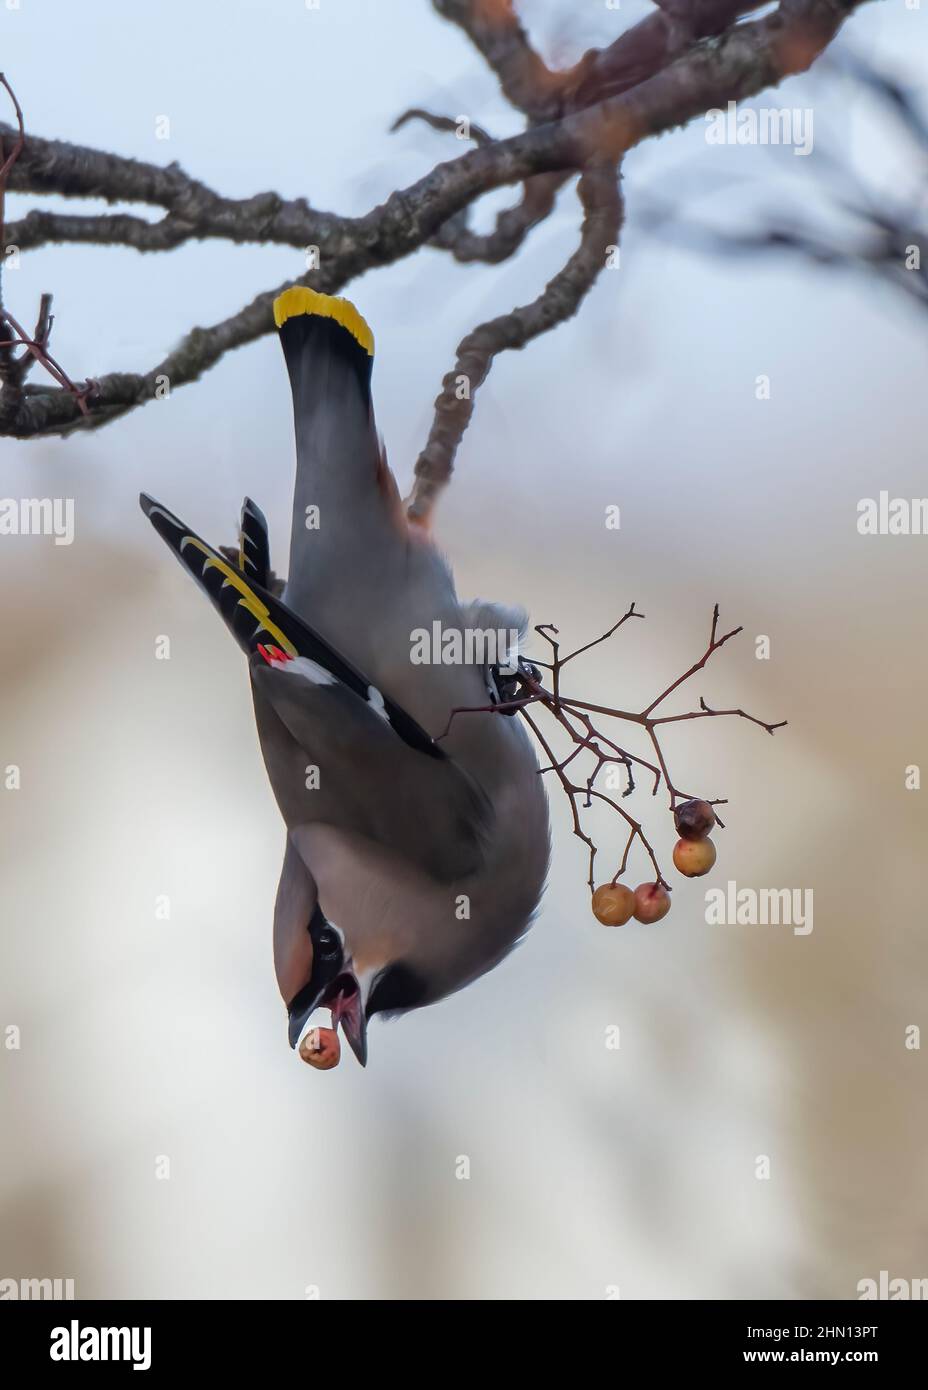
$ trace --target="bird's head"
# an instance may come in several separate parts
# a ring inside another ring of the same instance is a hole
[[[291,1047],[297,1047],[313,1013],[322,1007],[331,1010],[333,1028],[340,1028],[353,1053],[363,1067],[367,1061],[367,1023],[376,1014],[397,1015],[428,1002],[428,985],[424,975],[403,961],[384,962],[357,967],[348,950],[342,932],[327,920],[317,905],[307,929],[308,948],[299,961],[289,960],[286,972],[291,983],[280,979],[285,998],[292,987],[294,964],[306,981],[288,999],[288,1036]]]

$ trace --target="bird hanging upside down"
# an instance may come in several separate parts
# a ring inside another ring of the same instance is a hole
[[[266,769],[288,832],[274,915],[274,964],[295,1048],[318,1008],[326,1007],[362,1066],[367,1059],[367,1022],[375,1013],[398,1014],[435,1002],[495,967],[529,927],[543,890],[549,855],[547,804],[532,746],[518,720],[481,713],[451,718],[452,709],[497,703],[500,687],[487,663],[423,664],[411,661],[412,634],[438,621],[443,630],[526,629],[525,613],[487,603],[460,604],[449,568],[424,529],[408,522],[376,431],[371,400],[372,333],[349,302],[296,286],[278,297],[273,308],[293,392],[297,461],[288,579],[281,598],[273,592],[266,521],[254,502],[244,501],[237,565],[204,542],[173,514],[143,493],[140,504],[154,526],[210,598],[248,656],[257,728]]]

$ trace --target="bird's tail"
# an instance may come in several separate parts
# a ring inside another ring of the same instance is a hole
[[[351,584],[368,593],[367,575],[380,571],[405,540],[405,525],[398,491],[377,434],[371,396],[374,338],[369,326],[351,302],[296,285],[282,293],[274,302],[274,314],[292,388],[297,461],[288,579],[288,599],[298,611],[317,611],[327,603],[334,573],[344,576],[341,603],[352,609]]]
[[[273,308],[274,316],[295,396],[303,387],[304,365],[308,359],[334,358],[344,363],[357,379],[362,397],[370,400],[370,383],[374,352],[373,334],[363,317],[350,301],[321,293],[303,286],[293,286],[275,298]]]

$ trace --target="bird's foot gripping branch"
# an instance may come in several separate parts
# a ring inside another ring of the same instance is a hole
[[[635,777],[647,779],[652,797],[664,789],[678,838],[672,854],[675,869],[688,878],[708,873],[717,855],[709,833],[716,826],[725,827],[714,808],[725,803],[725,798],[703,798],[679,788],[672,778],[660,739],[666,725],[707,718],[740,717],[772,734],[788,721],[766,722],[741,708],[715,709],[700,696],[698,708],[677,714],[662,713],[666,700],[701,669],[721,647],[743,630],[740,626],[720,634],[718,604],[713,611],[709,641],[702,655],[643,709],[631,711],[591,702],[564,692],[562,682],[565,667],[581,655],[612,638],[630,620],[644,618],[633,602],[620,619],[598,638],[562,656],[557,627],[544,623],[534,629],[548,645],[550,660],[521,660],[504,690],[504,698],[496,704],[453,710],[450,721],[467,714],[519,714],[527,722],[547,760],[539,773],[553,775],[568,798],[574,834],[588,847],[588,878],[594,915],[605,925],[623,925],[633,917],[642,923],[658,922],[670,909],[670,884],[642,824],[623,805],[639,788]],[[592,810],[595,802],[605,805],[618,817],[627,838],[613,875],[596,887],[593,868],[599,848],[584,823],[583,812]],[[653,867],[653,878],[633,890],[621,883],[637,840]],[[653,757],[644,757],[625,748],[620,724],[637,725],[644,733]],[[616,776],[613,769],[620,769],[623,784],[617,796],[601,783]],[[553,719],[555,728],[541,720],[542,711]],[[560,755],[555,744],[567,747]]]

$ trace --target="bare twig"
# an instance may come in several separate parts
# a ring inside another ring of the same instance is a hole
[[[743,628],[737,627],[719,636],[719,606],[714,607],[708,645],[703,655],[639,712],[585,702],[562,694],[560,676],[565,665],[610,638],[632,617],[643,618],[633,602],[621,618],[599,637],[562,657],[556,628],[549,624],[538,625],[535,630],[550,645],[551,662],[524,662],[520,665],[517,695],[503,703],[452,710],[443,738],[457,716],[478,713],[508,714],[516,710],[528,724],[549,762],[538,771],[554,774],[569,801],[574,833],[587,847],[589,854],[588,881],[591,892],[595,886],[594,867],[598,846],[583,824],[582,811],[591,807],[594,801],[607,805],[629,829],[623,852],[611,881],[615,883],[627,869],[630,853],[638,840],[654,868],[655,882],[667,889],[670,885],[662,873],[655,851],[641,824],[621,803],[635,792],[634,765],[647,769],[653,777],[652,796],[665,784],[670,813],[695,795],[675,787],[657,731],[662,725],[700,718],[734,716],[744,718],[771,733],[786,725],[786,721],[766,722],[740,709],[714,710],[700,697],[700,709],[677,715],[656,716],[652,713],[691,676],[704,668],[711,657]],[[589,715],[593,714],[642,727],[650,741],[657,760],[653,763],[630,752],[593,722]],[[548,736],[541,729],[536,713],[543,708],[567,737],[571,751],[559,759]],[[595,786],[605,766],[620,765],[625,770],[626,786],[618,799]],[[566,772],[584,752],[591,755],[594,763],[584,780],[575,780]],[[550,688],[541,683],[536,667],[543,666],[552,674]],[[714,807],[724,804],[724,798],[702,798]]]
[[[487,377],[495,356],[503,351],[522,348],[528,341],[574,315],[606,263],[608,249],[617,245],[622,210],[617,171],[611,165],[590,170],[581,178],[578,191],[585,211],[580,244],[563,269],[555,275],[535,301],[478,326],[459,343],[455,365],[443,380],[442,390],[435,403],[435,415],[429,438],[416,463],[414,489],[406,504],[410,520],[426,524],[436,497],[450,477],[455,453],[472,416],[476,392]]]
[[[466,208],[446,221],[430,240],[429,245],[450,252],[457,261],[465,263],[478,261],[489,264],[497,264],[509,258],[521,247],[531,230],[546,218],[554,208],[558,192],[571,175],[563,173],[537,175],[522,185],[522,196],[517,204],[498,212],[493,230],[486,234],[476,233],[470,228]]]
[[[414,107],[406,110],[394,121],[390,128],[391,132],[395,132],[413,120],[418,120],[438,131],[457,134],[461,125],[460,119],[434,114],[420,108]],[[468,120],[467,125],[469,139],[478,145],[487,145],[492,143],[492,138],[484,128]]]
[[[432,0],[435,12],[462,28],[499,79],[503,92],[511,104],[537,121],[551,120],[559,114],[557,98],[563,83],[563,75],[552,72],[536,52],[515,13],[511,0]]]
[[[8,153],[6,153],[5,141],[0,131],[0,207],[0,252],[4,251],[6,246],[5,227],[5,195],[10,173],[17,160],[21,155],[25,145],[25,133],[23,113],[16,95],[4,74],[0,71],[0,84],[9,96],[13,105],[17,122],[16,133]]]
[[[22,408],[25,378],[34,362],[38,362],[59,385],[80,412],[86,414],[88,410],[87,401],[92,391],[92,382],[78,387],[49,353],[48,346],[53,320],[51,314],[52,295],[44,293],[41,297],[35,330],[31,339],[4,304],[0,293],[0,433],[9,432],[8,427]],[[6,260],[5,203],[9,179],[25,147],[26,140],[23,112],[14,91],[4,74],[0,72],[0,85],[8,94],[13,104],[17,122],[17,131],[8,154],[1,134],[0,137],[0,265]],[[13,354],[20,345],[26,350],[18,356]]]

